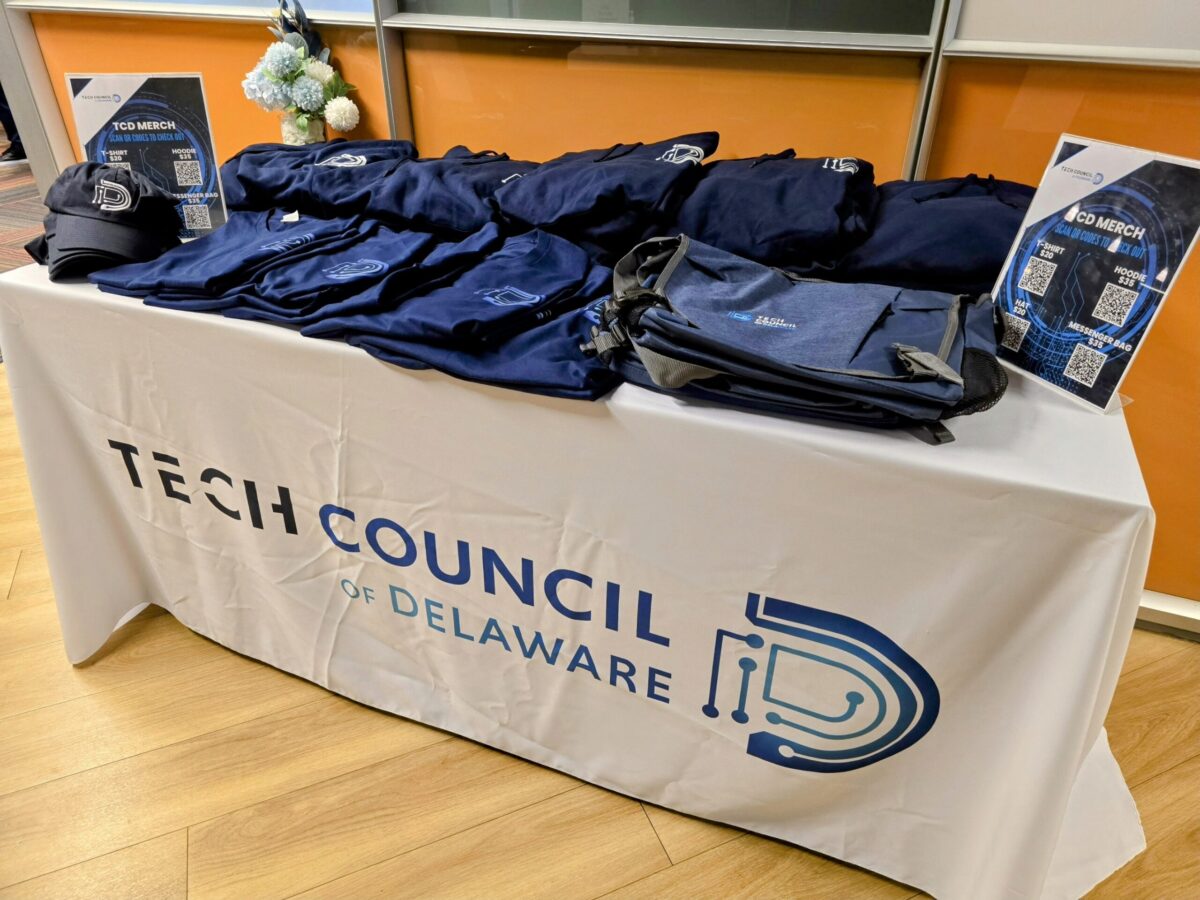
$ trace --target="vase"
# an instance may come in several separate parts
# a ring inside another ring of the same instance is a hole
[[[300,128],[297,123],[295,113],[284,113],[281,119],[281,131],[283,144],[292,145],[306,145],[321,142],[325,140],[324,120],[318,118],[310,119],[307,128]]]

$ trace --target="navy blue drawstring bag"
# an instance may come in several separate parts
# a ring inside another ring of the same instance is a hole
[[[614,271],[614,291],[585,350],[598,355],[625,378],[655,390],[783,414],[877,426],[922,425],[937,442],[953,439],[940,420],[987,409],[1000,399],[1008,380],[995,358],[997,335],[992,298],[900,289],[891,286],[797,281],[781,272],[679,235],[646,241],[621,260]]]

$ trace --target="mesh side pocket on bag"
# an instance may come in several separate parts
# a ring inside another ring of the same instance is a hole
[[[949,418],[986,411],[995,405],[1004,394],[1008,384],[1008,375],[993,354],[977,348],[969,348],[964,351],[961,369],[964,385],[963,399],[946,413],[945,418]]]

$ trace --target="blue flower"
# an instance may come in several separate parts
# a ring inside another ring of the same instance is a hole
[[[254,102],[264,109],[270,111],[281,110],[287,107],[291,101],[289,96],[284,86],[268,78],[260,66],[247,73],[242,83],[242,87],[246,97]]]
[[[280,41],[272,44],[268,47],[261,61],[260,65],[266,73],[278,79],[285,79],[298,71],[302,63],[301,57],[296,48],[287,43]]]
[[[321,109],[325,103],[323,86],[316,80],[306,75],[301,75],[290,86],[291,99],[299,109],[308,112],[315,112]]]

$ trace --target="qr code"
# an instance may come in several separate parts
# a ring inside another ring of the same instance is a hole
[[[1018,283],[1018,288],[1039,296],[1043,296],[1057,268],[1057,264],[1049,262],[1037,257],[1031,257],[1028,261]]]
[[[201,168],[199,161],[174,161],[175,176],[177,183],[180,187],[191,186],[198,186],[202,185]]]
[[[1113,283],[1107,283],[1103,290],[1101,295],[1093,312],[1094,317],[1117,326],[1123,326],[1138,296],[1138,291],[1125,288]]]
[[[212,228],[210,212],[208,206],[204,204],[185,204],[182,208],[185,228],[191,230],[208,230]]]
[[[1089,387],[1094,386],[1100,371],[1107,359],[1105,354],[1090,347],[1083,343],[1077,343],[1064,370],[1064,375],[1072,380]]]
[[[104,164],[110,167],[121,168],[131,172],[131,163],[126,161],[120,162],[108,162]]]
[[[1030,321],[1009,313],[1004,313],[1005,330],[1002,342],[1002,346],[1016,353],[1020,350],[1030,325]]]

